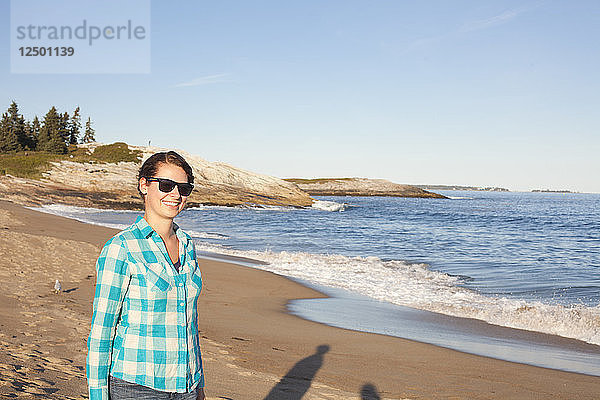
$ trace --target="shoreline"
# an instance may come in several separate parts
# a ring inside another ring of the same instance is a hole
[[[287,312],[287,303],[295,299],[323,297],[321,293],[275,274],[226,262],[202,259],[201,267],[205,285],[200,302],[200,327],[207,379],[207,395],[243,399],[263,398],[269,393],[306,393],[306,398],[329,396],[333,398],[468,398],[475,399],[498,398],[595,398],[600,391],[600,377],[547,369],[482,357],[404,339],[337,328],[305,320]],[[29,382],[27,389],[50,393],[32,386],[34,382],[53,381],[54,385],[47,384],[55,398],[80,398],[66,393],[80,393],[85,386],[85,372],[78,368],[85,362],[85,340],[88,331],[95,278],[94,263],[101,246],[116,230],[30,210],[1,200],[2,243],[3,259],[0,270],[5,277],[24,275],[30,278],[19,284],[25,292],[17,294],[5,278],[1,285],[8,298],[0,309],[2,354],[0,358],[0,379],[5,383],[12,367],[11,382],[0,386],[0,394],[19,392],[12,385],[16,378]],[[66,274],[62,281],[66,291],[60,295],[49,295],[53,282],[51,277]],[[71,370],[59,371],[58,362],[74,366]],[[47,321],[39,315],[39,306],[53,319]],[[43,356],[45,367],[41,366],[38,351],[52,354]],[[70,378],[63,380],[54,376],[62,374]],[[14,265],[20,265],[24,271],[15,271]],[[55,247],[60,247],[59,252],[48,252]]]
[[[391,308],[413,310],[407,313],[407,320],[399,318],[394,321],[400,324],[424,319],[431,320],[447,320],[441,323],[434,323],[427,327],[429,333],[433,330],[433,334],[422,334],[426,328],[422,327],[420,332],[412,331],[409,335],[399,329],[389,335],[437,345],[473,354],[549,368],[596,375],[600,375],[600,362],[592,363],[585,361],[586,351],[590,354],[599,352],[600,345],[575,336],[562,336],[551,331],[527,329],[506,324],[498,324],[474,317],[449,314],[417,308],[409,308],[389,302]],[[262,261],[261,254],[251,251],[242,251],[222,249],[222,252],[209,246],[206,250],[197,250],[197,255],[219,261],[228,261],[262,270],[270,271],[314,289],[320,283],[314,283],[306,276],[300,277],[271,268],[268,262]],[[139,212],[122,214],[122,210],[112,210],[108,219],[102,216],[103,210],[91,208],[78,208],[74,211],[62,208],[60,204],[31,209],[70,218],[86,223],[118,229],[123,229],[128,225],[133,214],[138,216]],[[554,354],[550,357],[537,357],[534,351],[528,350],[528,357],[519,354],[503,355],[504,350],[510,351],[528,341],[521,338],[528,335],[533,338],[532,342],[555,343],[560,342],[567,345],[552,345]],[[374,333],[388,334],[389,329],[383,332],[370,326],[366,329],[356,329],[355,325],[348,326],[348,321],[340,321],[330,322],[326,319],[319,319],[320,315],[312,316],[304,315],[306,319],[334,326]],[[437,340],[441,330],[448,327],[448,319],[455,322],[450,324],[453,331],[460,334],[459,341]],[[586,350],[570,352],[561,351],[561,347],[572,349],[569,340],[587,346]],[[507,345],[490,345],[490,337],[486,334],[496,326],[503,334],[492,335],[491,340],[500,340]],[[183,228],[192,235],[202,235],[204,232],[195,232],[195,226],[189,226]],[[476,330],[484,333],[482,335],[468,331],[474,323],[481,326]],[[333,286],[324,286],[322,292],[339,290],[344,291]],[[475,350],[468,346],[473,340],[480,346]],[[349,296],[343,294],[331,296],[341,300]],[[561,366],[560,359],[567,361],[571,366]],[[369,297],[373,305],[380,301]],[[348,292],[360,297],[359,292]],[[209,235],[219,235],[217,230]],[[200,241],[200,248],[203,248],[203,241]],[[199,236],[195,239],[203,238],[207,236]],[[537,358],[544,358],[543,362]],[[539,337],[548,338],[540,340]],[[509,341],[504,339],[510,337]]]
[[[600,377],[600,361],[592,362],[600,359],[600,346],[576,339],[540,332],[496,325],[477,319],[452,316],[398,305],[374,299],[348,290],[316,284],[302,279],[276,274],[317,292],[321,295],[313,298],[289,299],[286,305],[286,312],[308,321],[348,330],[382,335],[415,341],[465,353],[533,366]],[[203,259],[230,262],[244,267],[258,269],[256,265],[266,265],[264,261],[245,257],[200,251],[198,257]],[[411,328],[403,326],[390,326],[390,323],[405,324],[412,323]],[[350,317],[348,310],[353,310]]]
[[[331,288],[297,279],[292,280],[323,293],[327,298],[290,300],[288,311],[294,315],[307,320],[345,329],[391,336],[429,344],[470,354],[501,360],[562,371],[579,373],[592,376],[600,376],[600,346],[575,339],[533,331],[490,324],[482,320],[453,316],[401,306],[377,300],[339,288]]]

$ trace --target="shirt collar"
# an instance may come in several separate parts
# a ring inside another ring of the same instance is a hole
[[[153,229],[142,216],[138,216],[136,219],[135,223],[134,223],[144,238],[148,238],[151,236],[153,232],[155,232]]]
[[[157,233],[153,229],[142,216],[138,216],[134,223],[143,236],[145,238],[149,238],[153,233]],[[173,223],[173,227],[174,231],[178,238],[182,243],[187,244],[188,240],[187,236],[179,227],[176,223]]]

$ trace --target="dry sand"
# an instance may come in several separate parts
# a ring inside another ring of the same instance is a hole
[[[318,297],[319,293],[277,275],[224,262],[200,260],[205,286],[200,302],[200,327],[207,385],[206,390],[209,399],[545,399],[600,399],[600,378],[540,368],[475,356],[407,340],[334,328],[304,320],[286,313],[288,299]],[[0,398],[46,398],[79,399],[87,397],[85,374],[86,339],[89,328],[95,279],[94,263],[102,245],[116,231],[26,209],[12,203],[0,201]],[[60,294],[51,293],[55,279],[61,280],[64,291]]]

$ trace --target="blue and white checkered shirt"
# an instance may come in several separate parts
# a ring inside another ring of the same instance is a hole
[[[178,273],[174,268],[161,238],[141,216],[133,224],[110,239],[103,248],[97,262],[97,280],[94,300],[91,331],[88,339],[87,374],[90,399],[108,400],[108,375],[158,390],[172,392],[189,392],[197,386],[204,387],[204,380],[199,342],[197,311],[197,301],[203,284],[192,239],[175,225],[175,232],[179,240],[179,257],[181,265]]]

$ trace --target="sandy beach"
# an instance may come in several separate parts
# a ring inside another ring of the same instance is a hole
[[[481,357],[403,339],[340,329],[304,320],[286,313],[286,304],[290,299],[322,297],[319,293],[278,275],[226,262],[200,259],[205,286],[200,301],[200,327],[206,378],[206,392],[209,399],[571,399],[598,399],[600,395],[600,377],[558,371]],[[86,339],[89,329],[95,279],[94,265],[101,247],[116,231],[30,210],[6,201],[0,201],[0,398],[42,398],[75,399],[87,398],[85,374]],[[62,282],[63,292],[55,295],[52,291],[56,278]]]

